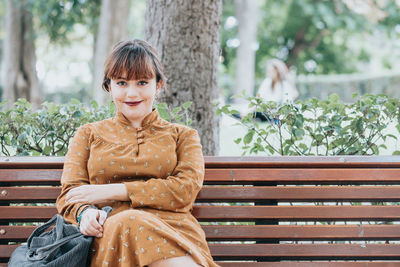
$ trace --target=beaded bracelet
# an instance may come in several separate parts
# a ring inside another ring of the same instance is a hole
[[[80,213],[77,219],[78,226],[79,225],[80,225],[81,218],[83,213],[84,213],[84,211],[90,208],[97,209],[99,209],[95,206],[88,206],[84,208],[83,209]]]
[[[85,206],[90,206],[93,204],[89,203],[81,203],[83,204],[79,205],[75,212],[75,218],[77,221],[78,215],[79,213],[81,208]]]

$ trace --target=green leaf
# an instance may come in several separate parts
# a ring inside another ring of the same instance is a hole
[[[363,123],[362,118],[359,118],[356,123],[356,129],[358,133],[362,133],[363,131]]]
[[[91,99],[90,103],[92,107],[92,108],[97,109],[99,106],[97,102],[98,101],[92,100]]]
[[[185,102],[183,105],[182,105],[184,109],[188,109],[192,104],[192,102],[190,101]]]
[[[21,142],[25,141],[27,138],[27,136],[25,132],[21,132],[23,133],[19,134],[17,140]]]
[[[53,114],[57,112],[58,110],[58,106],[54,103],[45,103],[46,106],[49,112],[49,114]]]
[[[295,136],[295,137],[299,139],[299,138],[303,137],[304,133],[304,130],[297,128],[295,128],[293,132]]]
[[[72,116],[74,118],[78,118],[83,116],[82,112],[79,110],[78,110],[74,112]]]
[[[400,124],[399,124],[395,126],[397,127],[396,128],[399,133],[400,133]],[[400,121],[398,122],[400,123]]]
[[[371,148],[373,151],[374,155],[379,155],[379,150],[376,144],[373,144],[371,147]]]
[[[297,146],[304,151],[301,152],[305,153],[308,149],[308,146],[306,144],[302,143],[301,143]]]
[[[395,155],[398,156],[400,155],[400,151],[399,150],[396,150],[391,154],[395,156]]]
[[[334,103],[339,101],[339,96],[336,94],[330,94],[328,97],[328,101],[332,102]]]
[[[43,154],[46,155],[50,155],[52,148],[50,146],[46,146],[43,150]]]
[[[173,109],[172,113],[174,114],[178,113],[183,109],[181,107],[177,107]]]
[[[252,130],[248,131],[248,132],[243,139],[243,143],[246,145],[250,143],[251,143],[252,140],[255,132],[254,130]]]
[[[269,151],[271,155],[274,155],[275,153],[274,149],[270,146],[268,145],[264,147]]]
[[[170,121],[170,116],[167,109],[161,108],[163,107],[158,107],[158,109],[157,109],[159,113],[160,117],[168,121]]]

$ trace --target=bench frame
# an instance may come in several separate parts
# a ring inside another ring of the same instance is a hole
[[[205,157],[206,169],[204,186],[197,198],[193,211],[194,215],[203,225],[212,254],[221,266],[383,266],[400,266],[400,212],[400,182],[400,156],[344,156],[342,157]],[[17,245],[12,242],[24,242],[35,226],[20,226],[8,225],[17,222],[46,221],[56,213],[55,207],[37,206],[33,207],[14,206],[14,203],[47,202],[53,203],[60,192],[59,181],[61,175],[64,157],[0,157],[0,266],[6,265],[7,258]],[[360,222],[345,224],[330,224],[337,221]],[[313,220],[324,223],[309,224],[301,222]],[[338,206],[326,204],[337,201],[344,204]],[[350,205],[345,202],[361,203]],[[364,202],[374,204],[363,206]],[[305,201],[307,205],[297,205]],[[370,221],[379,223],[365,224]],[[220,203],[235,203],[230,205]]]

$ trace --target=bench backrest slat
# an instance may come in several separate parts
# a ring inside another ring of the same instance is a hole
[[[352,186],[328,187],[315,186],[297,187],[248,186],[228,186],[222,187],[208,186],[204,186],[196,199],[198,203],[205,202],[231,201],[252,202],[259,200],[276,200],[284,202],[294,202],[313,201],[317,202],[338,201],[400,201],[400,186],[372,186],[356,187]],[[31,203],[50,202],[54,202],[61,191],[60,187],[41,186],[41,187],[28,186],[26,187],[0,187],[0,192],[7,192],[0,196],[0,203],[22,203],[26,202]]]

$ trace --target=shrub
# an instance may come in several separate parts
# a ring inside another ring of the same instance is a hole
[[[394,99],[384,95],[367,95],[360,97],[354,94],[355,102],[347,104],[340,101],[337,95],[333,94],[325,101],[314,98],[294,103],[279,104],[275,102],[267,102],[259,97],[247,97],[248,105],[250,112],[241,118],[239,124],[247,128],[247,133],[242,137],[235,140],[236,144],[242,144],[243,154],[255,154],[262,152],[273,155],[378,155],[380,150],[387,148],[385,143],[388,138],[397,139],[397,135],[400,131],[400,103],[398,99]],[[230,115],[239,114],[229,104],[217,109],[217,113]],[[261,112],[268,123],[261,123],[254,115],[254,111]],[[397,129],[396,135],[386,129],[390,125]],[[399,155],[400,151],[394,151],[393,155]]]
[[[0,139],[1,155],[6,156],[64,156],[67,152],[69,143],[78,127],[86,123],[102,120],[114,116],[115,112],[115,106],[111,102],[104,106],[100,106],[93,100],[88,108],[74,98],[69,103],[60,105],[58,104],[45,102],[39,110],[33,111],[30,103],[24,99],[19,99],[11,109],[1,109],[0,114]],[[161,117],[172,122],[182,123],[190,125],[191,123],[188,113],[188,109],[191,103],[189,102],[179,107],[172,110],[164,103],[156,104]],[[5,102],[1,102],[0,107],[4,107]]]

